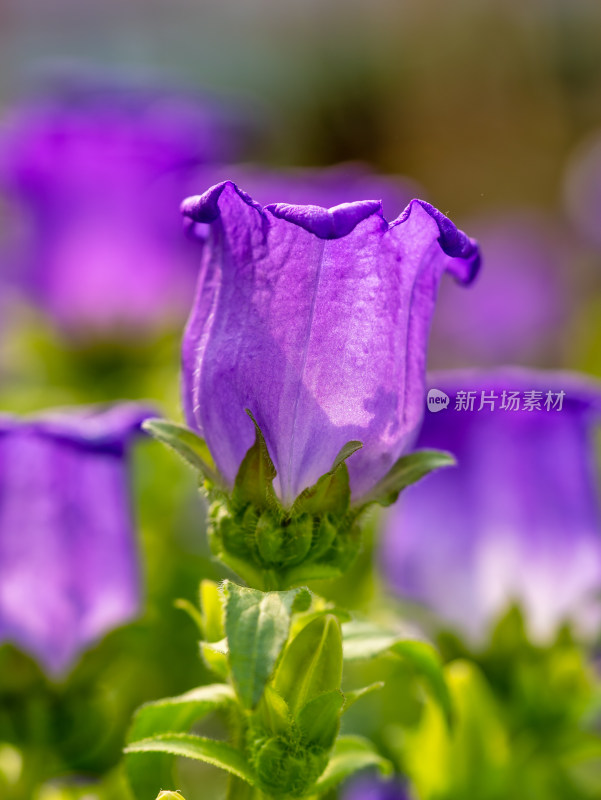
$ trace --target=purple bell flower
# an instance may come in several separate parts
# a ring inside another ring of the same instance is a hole
[[[125,403],[104,410],[94,408],[49,412],[30,417],[0,416],[0,641],[10,641],[37,658],[52,674],[64,673],[81,651],[111,629],[131,619],[138,611],[140,589],[128,481],[127,455],[131,441],[152,411],[138,404]]]
[[[218,159],[231,158],[240,151],[240,126],[220,105],[189,93],[83,80],[62,87],[62,91],[23,105],[10,115],[2,134],[0,179],[15,203],[14,217],[21,211],[20,228],[10,245],[14,269],[19,269],[24,290],[64,331],[79,336],[116,336],[120,329],[128,334],[144,335],[169,322],[184,320],[194,290],[199,256],[195,244],[182,236],[178,210],[190,172]]]
[[[427,476],[417,485],[409,487],[386,519],[382,551],[382,566],[394,589],[402,596],[423,603],[477,645],[484,641],[491,625],[516,602],[521,607],[531,639],[542,643],[550,641],[560,624],[569,621],[580,635],[594,634],[601,620],[601,521],[597,491],[598,475],[595,463],[594,430],[601,412],[601,386],[574,375],[507,368],[488,373],[463,372],[432,375],[425,420],[416,446],[448,450],[456,456],[459,465]]]
[[[460,281],[468,283],[478,271],[478,246],[429,204],[414,200],[392,224],[383,219],[380,201],[365,200],[327,208],[272,203],[263,208],[228,180],[183,203],[182,210],[191,225],[209,228],[196,298],[183,340],[184,405],[188,424],[204,437],[225,480],[232,485],[244,455],[253,443],[255,429],[243,409],[249,408],[261,429],[278,475],[273,486],[285,505],[329,470],[338,451],[349,440],[361,440],[365,446],[348,460],[352,492],[356,499],[373,486],[411,444],[422,416],[427,337],[440,276],[447,269]]]

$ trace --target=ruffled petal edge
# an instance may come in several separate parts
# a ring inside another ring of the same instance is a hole
[[[418,199],[413,199],[397,219],[389,223],[384,219],[381,200],[361,200],[332,207],[328,209],[315,205],[295,205],[283,203],[272,203],[262,207],[232,181],[227,180],[214,185],[202,194],[186,198],[180,206],[188,229],[199,223],[210,224],[221,216],[219,201],[224,191],[228,189],[236,193],[241,200],[266,219],[270,216],[295,224],[321,239],[338,239],[348,235],[358,224],[371,216],[379,216],[383,229],[389,229],[401,225],[408,220],[415,204],[419,205],[437,224],[439,231],[438,241],[444,253],[452,259],[457,259],[457,268],[450,267],[456,278],[467,284],[475,278],[480,266],[480,253],[477,243],[460,230],[443,214],[430,204]]]

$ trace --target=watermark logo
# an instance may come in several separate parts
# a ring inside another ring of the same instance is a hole
[[[428,391],[427,398],[427,407],[432,413],[436,413],[444,409],[449,405],[450,399],[448,395],[440,390],[433,388]]]
[[[455,411],[465,412],[498,411],[511,412],[562,411],[564,399],[566,395],[566,391],[540,390],[516,391],[504,390],[495,392],[491,390],[459,390],[454,393],[451,409]],[[433,388],[428,391],[427,398],[427,406],[429,411],[435,413],[447,408],[451,402],[451,398],[443,391]]]

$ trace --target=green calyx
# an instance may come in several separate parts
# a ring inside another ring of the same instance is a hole
[[[272,488],[276,472],[262,433],[251,413],[247,411],[255,427],[255,441],[242,461],[232,489],[228,490],[215,465],[203,440],[187,429],[164,420],[147,420],[144,425],[145,430],[174,449],[200,474],[202,487],[211,502],[209,513],[209,536],[213,553],[251,586],[265,590],[285,589],[311,580],[337,577],[346,571],[359,551],[361,542],[360,517],[365,509],[375,503],[385,506],[392,504],[403,489],[436,468],[455,464],[454,459],[447,453],[435,451],[419,451],[400,458],[383,478],[357,503],[352,504],[346,460],[363,446],[360,441],[350,441],[338,453],[330,470],[313,485],[299,494],[290,507],[284,507]]]

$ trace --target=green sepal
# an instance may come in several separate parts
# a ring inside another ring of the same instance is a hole
[[[271,686],[267,685],[257,707],[256,716],[260,722],[263,729],[272,735],[284,734],[290,727],[291,719],[288,706],[285,701]]]
[[[279,565],[284,567],[302,562],[307,555],[311,546],[313,537],[313,518],[306,513],[297,518],[292,518],[285,526],[268,511],[265,511],[258,520],[255,533],[258,550],[262,560],[268,567]]]
[[[164,419],[152,418],[144,421],[141,426],[143,430],[172,449],[191,466],[202,475],[203,479],[209,481],[214,487],[223,488],[223,481],[214,463],[209,450],[204,440],[191,430],[183,426]]]
[[[269,453],[266,443],[260,428],[250,411],[246,408],[246,412],[252,421],[255,428],[255,441],[244,457],[237,473],[231,498],[233,510],[242,509],[250,503],[254,508],[261,510],[268,508],[278,509],[280,505],[273,488],[273,481],[277,474]]]
[[[132,743],[152,737],[162,733],[187,731],[194,723],[213,711],[234,708],[236,701],[235,695],[231,687],[225,684],[213,684],[198,688],[179,696],[166,698],[143,705],[136,712],[127,737],[128,742]],[[138,756],[134,759],[126,758],[126,771],[129,782],[135,797],[141,800],[154,796],[161,787],[173,783],[174,777],[173,772],[174,760],[172,756],[165,753],[161,756]]]
[[[293,604],[300,590],[294,589],[283,592],[265,592],[243,587],[225,580],[222,588],[225,604],[225,627],[229,649],[229,662],[236,691],[242,705],[251,710],[259,701],[288,637]]]
[[[308,562],[289,569],[285,573],[284,578],[286,585],[293,586],[315,580],[329,580],[337,578],[341,576],[342,572],[341,568],[336,565],[328,563],[318,563]]]
[[[310,700],[323,693],[339,689],[342,675],[342,640],[339,620],[333,615],[327,614],[311,621],[289,642],[274,675],[273,684],[274,688],[286,701],[294,716]]]
[[[361,737],[355,736],[340,736],[336,741],[331,757],[324,772],[317,782],[305,796],[310,797],[320,795],[333,788],[338,784],[355,773],[363,769],[374,767],[378,769],[382,775],[390,775],[393,771],[393,765],[379,754],[371,742]]]
[[[354,453],[363,447],[362,441],[349,441],[341,449],[337,455],[330,470],[319,478],[317,482],[303,491],[295,500],[291,509],[291,516],[304,513],[315,515],[330,513],[336,516],[341,516],[345,514],[350,504],[350,495],[349,476],[345,461]]]
[[[220,768],[247,782],[251,785],[255,785],[255,778],[251,768],[242,752],[225,742],[189,734],[173,733],[167,733],[134,742],[124,749],[125,754],[137,754],[160,753],[176,756],[181,756],[201,761]]]
[[[408,486],[418,481],[431,472],[437,469],[456,465],[456,461],[453,455],[445,451],[431,450],[419,450],[399,458],[384,477],[365,495],[360,500],[358,506],[362,508],[373,503],[377,503],[382,506],[388,506],[396,502],[400,493]]]
[[[296,722],[301,733],[303,744],[328,750],[332,747],[338,733],[340,725],[340,715],[345,702],[345,697],[339,689],[336,689],[319,695],[311,699],[301,708],[296,717]]]

